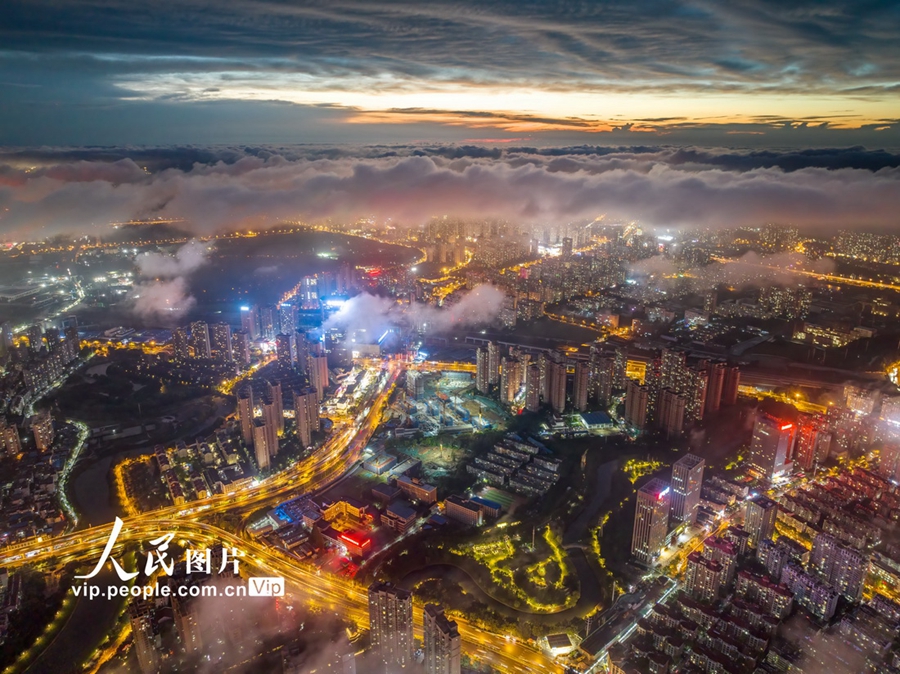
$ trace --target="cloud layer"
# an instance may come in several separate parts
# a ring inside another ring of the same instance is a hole
[[[105,223],[155,216],[184,218],[197,235],[231,228],[272,226],[284,221],[349,220],[364,216],[416,226],[433,216],[506,218],[516,223],[557,223],[600,216],[658,226],[741,226],[775,222],[821,228],[894,226],[900,206],[900,156],[859,149],[780,153],[657,147],[627,148],[576,147],[572,148],[383,147],[351,149],[299,148],[172,149],[155,151],[155,170],[146,170],[131,158],[51,151],[8,152],[0,161],[0,234],[5,239],[40,238],[63,232],[101,232]],[[185,264],[180,259],[153,264]]]
[[[206,262],[208,246],[196,241],[191,241],[177,249],[174,254],[158,252],[148,252],[137,256],[135,260],[139,278],[128,297],[130,309],[135,315],[145,320],[160,322],[164,324],[174,324],[196,304],[195,298],[190,294],[188,277]]]

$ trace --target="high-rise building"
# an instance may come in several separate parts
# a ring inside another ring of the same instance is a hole
[[[869,567],[868,557],[856,549],[843,545],[830,534],[822,532],[816,535],[809,559],[808,570],[816,575],[831,586],[838,592],[852,601],[858,601],[861,597],[863,586]]]
[[[254,440],[253,430],[254,414],[254,407],[253,392],[251,387],[248,385],[240,389],[238,396],[238,414],[241,428],[242,440],[249,447]]]
[[[184,362],[191,358],[191,352],[189,335],[186,327],[178,327],[173,332],[173,354],[175,361]]]
[[[329,382],[329,375],[327,357],[324,353],[319,354],[315,353],[311,353],[308,360],[309,364],[309,375],[310,383],[316,390],[320,401],[323,401],[325,397],[325,391]]]
[[[482,347],[477,349],[476,354],[476,387],[480,394],[487,394],[490,389],[490,380],[489,357],[488,350]]]
[[[790,472],[796,429],[795,424],[789,421],[776,418],[760,411],[756,417],[751,444],[749,460],[751,466],[765,478],[770,480],[778,476]]]
[[[427,604],[424,609],[423,617],[424,627],[423,633],[424,637],[423,641],[425,657],[424,661],[426,674],[461,674],[461,639],[456,622],[448,619],[445,615],[443,608],[433,604]]]
[[[591,368],[589,363],[585,361],[578,361],[575,366],[575,372],[573,390],[573,406],[578,411],[585,411],[587,407]]]
[[[490,385],[498,385],[500,376],[500,361],[501,357],[499,345],[492,341],[487,344],[488,360],[488,380]]]
[[[605,406],[609,404],[612,397],[612,391],[615,385],[615,358],[610,356],[603,356],[599,354],[592,354],[591,363],[591,386],[593,399],[601,405]]]
[[[211,348],[216,357],[220,359],[229,361],[234,360],[234,351],[233,347],[231,326],[229,324],[220,322],[210,326]]]
[[[284,432],[284,416],[283,393],[280,381],[267,381],[267,398],[272,400],[275,404],[275,421],[278,436],[282,436]]]
[[[832,436],[828,426],[826,418],[820,415],[800,413],[798,417],[797,428],[797,436],[794,455],[796,464],[804,470],[808,470],[824,462],[829,453]]]
[[[520,388],[521,382],[521,376],[520,372],[522,363],[516,359],[503,357],[501,361],[500,394],[501,403],[512,404]]]
[[[368,594],[369,622],[372,648],[384,671],[393,674],[399,669],[412,667],[414,654],[412,602],[412,593],[389,583],[375,583],[369,587]]]
[[[774,501],[762,495],[752,497],[745,502],[744,529],[750,535],[749,544],[756,548],[762,540],[770,540],[774,531],[778,507]]]
[[[28,327],[26,334],[27,334],[29,349],[34,353],[39,352],[43,346],[43,329],[41,325],[36,323]]]
[[[278,451],[278,440],[279,434],[278,430],[279,410],[279,406],[271,394],[267,394],[264,398],[262,407],[263,415],[262,417],[265,425],[266,433],[266,443],[270,456],[274,457]]]
[[[293,334],[297,329],[299,320],[299,308],[295,302],[282,302],[280,305],[280,328],[282,333]]]
[[[671,513],[673,521],[680,523],[686,522],[692,525],[696,522],[697,514],[700,502],[705,463],[703,459],[691,454],[687,454],[676,462],[672,467]]]
[[[686,401],[684,397],[671,389],[664,389],[659,395],[659,399],[658,408],[656,416],[656,426],[665,433],[667,438],[672,438],[680,436],[683,433]]]
[[[555,360],[550,360],[548,364],[548,371],[547,375],[549,392],[549,402],[554,412],[560,414],[565,410],[566,402],[566,394],[567,370],[565,361],[561,359]]]
[[[14,458],[21,453],[21,442],[18,429],[14,424],[8,424],[5,418],[0,415],[0,446],[4,451],[6,456]]]
[[[52,417],[48,410],[44,410],[30,417],[29,421],[29,425],[32,431],[36,447],[39,452],[44,452],[49,450],[53,442],[55,435]]]
[[[311,352],[310,345],[305,332],[297,330],[294,334],[294,345],[297,369],[304,374],[309,374],[309,357]]]
[[[721,406],[728,406],[735,405],[737,401],[740,382],[740,370],[738,366],[727,366],[725,371],[721,401]]]
[[[304,389],[294,389],[293,394],[293,402],[297,432],[302,447],[309,447],[312,443],[312,433],[319,430],[318,400],[316,390],[312,387]]]
[[[301,286],[299,295],[301,302],[301,308],[309,310],[319,308],[319,299],[320,295],[318,285],[318,280],[316,276],[306,276],[301,279]]]
[[[536,364],[530,364],[526,369],[525,385],[526,389],[525,398],[525,408],[531,412],[537,412],[540,408],[540,367]]]
[[[633,556],[641,563],[649,565],[653,563],[658,556],[664,545],[667,532],[670,503],[670,485],[661,479],[653,478],[637,492],[631,551]]]
[[[259,307],[255,305],[241,307],[241,328],[243,332],[247,333],[250,341],[255,341],[260,338],[260,320]]]
[[[712,361],[707,363],[706,367],[707,375],[707,389],[705,413],[708,415],[717,413],[721,407],[725,380],[726,368],[726,363],[719,361]]]
[[[0,326],[0,358],[8,355],[14,344],[14,336],[12,323],[8,321],[4,321]]]
[[[292,338],[290,334],[280,333],[275,338],[277,359],[279,364],[284,367],[289,368],[293,366],[294,360],[294,350],[292,347]]]
[[[200,321],[196,321],[191,324],[191,344],[193,348],[194,358],[199,358],[207,359],[211,358],[211,347],[209,329],[207,323]]]
[[[234,333],[233,337],[234,341],[233,348],[234,358],[241,367],[248,367],[251,363],[250,340],[249,332],[242,330]]]
[[[265,305],[260,310],[260,325],[261,337],[266,340],[273,340],[278,332],[280,332],[279,320],[280,316],[277,308],[273,305]]]
[[[704,602],[712,602],[716,600],[724,584],[724,571],[720,563],[705,557],[698,551],[694,551],[687,557],[687,570],[685,580],[685,590],[694,598]]]
[[[634,428],[641,430],[645,428],[647,423],[649,400],[649,388],[645,385],[640,384],[635,380],[629,379],[626,384],[625,409],[624,421]]]
[[[138,662],[139,668],[142,674],[155,674],[159,669],[161,653],[158,644],[160,637],[157,623],[155,619],[155,604],[153,600],[135,599],[128,603],[128,612],[131,625],[132,641]]]
[[[260,470],[268,468],[273,454],[269,448],[269,439],[270,435],[267,425],[263,419],[254,419],[252,423],[252,435],[254,452],[258,466]]]

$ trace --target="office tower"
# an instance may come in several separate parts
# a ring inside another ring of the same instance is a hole
[[[238,414],[240,422],[242,438],[245,445],[249,446],[254,440],[253,432],[254,410],[253,392],[251,387],[249,385],[242,387],[238,395]]]
[[[211,325],[209,329],[210,333],[211,349],[213,353],[218,359],[230,361],[234,359],[234,351],[233,347],[231,326],[226,323],[219,322]]]
[[[294,389],[293,394],[293,402],[297,432],[302,447],[309,447],[312,443],[312,433],[319,430],[318,402],[316,390],[312,387],[303,389]]]
[[[490,389],[490,375],[488,350],[484,348],[478,348],[476,351],[476,389],[483,395],[488,393]]]
[[[726,369],[726,364],[720,361],[718,362],[708,362],[706,366],[707,378],[706,415],[717,413],[721,407],[724,388]]]
[[[54,439],[55,435],[52,417],[48,410],[44,410],[30,417],[29,422],[34,438],[36,447],[39,452],[44,452],[49,450]]]
[[[5,455],[9,457],[14,458],[21,453],[21,442],[18,430],[15,424],[8,424],[5,418],[0,415],[0,447],[5,451]]]
[[[284,395],[281,390],[281,382],[277,381],[266,381],[266,401],[271,400],[275,406],[272,413],[274,416],[275,428],[279,436],[284,435]]]
[[[794,454],[796,464],[804,470],[808,470],[821,463],[828,457],[832,436],[829,430],[826,418],[819,415],[802,413],[798,415],[796,447]]]
[[[525,401],[525,408],[531,412],[537,412],[540,407],[540,369],[538,365],[534,364],[530,364],[526,369],[526,379],[525,384],[526,388]]]
[[[488,380],[490,385],[498,385],[500,376],[500,347],[494,342],[492,341],[487,344],[488,360]]]
[[[575,371],[573,391],[573,406],[578,411],[585,411],[587,408],[588,394],[590,378],[590,364],[585,361],[578,361],[575,366]]]
[[[194,358],[202,358],[207,359],[211,358],[211,347],[209,329],[207,323],[200,321],[196,321],[191,324],[191,341],[193,349]]]
[[[261,337],[266,340],[274,340],[276,333],[280,331],[278,323],[279,315],[277,308],[273,305],[265,305],[259,312]]]
[[[633,556],[641,563],[648,565],[653,563],[662,549],[666,539],[670,501],[670,485],[661,479],[653,478],[637,492],[631,551]]]
[[[319,306],[319,301],[318,281],[316,276],[304,276],[301,281],[301,287],[299,295],[301,300],[301,307],[304,309],[317,309]]]
[[[723,586],[724,574],[722,566],[719,562],[706,558],[698,551],[694,551],[687,557],[687,570],[685,580],[685,588],[688,594],[700,601],[707,602],[715,602]]]
[[[700,502],[705,463],[703,459],[691,454],[687,454],[676,462],[672,467],[671,513],[673,521],[678,523],[686,522],[692,525],[696,522],[697,514]]]
[[[254,419],[252,423],[252,439],[255,457],[259,468],[261,470],[269,467],[271,458],[273,455],[269,448],[269,430],[266,423],[263,419]]]
[[[251,364],[250,341],[250,336],[246,331],[242,330],[234,333],[233,338],[233,348],[234,360],[243,367],[247,367]]]
[[[247,333],[250,341],[257,341],[260,337],[260,322],[259,307],[255,305],[241,307],[241,328],[243,332]]]
[[[320,401],[323,401],[325,397],[325,391],[329,382],[329,374],[327,361],[327,357],[324,353],[320,354],[311,353],[308,360],[309,364],[309,377],[310,383],[316,390]]]
[[[659,400],[656,423],[657,427],[665,433],[667,438],[672,438],[680,436],[683,432],[686,402],[684,396],[680,395],[671,389],[665,389],[659,395]]]
[[[634,428],[641,430],[646,427],[648,414],[649,400],[649,391],[647,386],[639,384],[636,380],[629,379],[626,384],[625,409],[624,417],[626,422]]]
[[[725,368],[721,406],[728,406],[736,404],[740,382],[740,370],[738,366],[729,366]]]
[[[280,328],[282,333],[293,334],[297,329],[299,320],[298,319],[299,315],[298,306],[292,302],[282,302],[280,306]]]
[[[770,540],[774,531],[778,507],[776,503],[764,496],[758,495],[746,501],[744,519],[744,530],[750,535],[749,542],[751,546],[756,547],[762,540]]]
[[[749,460],[751,466],[765,478],[770,480],[776,477],[790,472],[796,429],[793,423],[773,417],[763,412],[758,412],[756,417],[751,444]]]
[[[455,621],[450,620],[446,617],[442,608],[433,604],[427,604],[424,609],[423,616],[423,642],[425,657],[425,674],[461,674],[461,638]]]
[[[291,336],[287,334],[281,333],[275,337],[276,347],[276,352],[278,363],[282,366],[288,368],[292,367],[294,360],[294,351],[291,342]]]
[[[398,669],[412,667],[414,652],[412,602],[412,593],[388,583],[375,583],[368,588],[368,601],[371,641],[373,651],[386,672],[393,674]]]
[[[175,360],[181,362],[185,362],[191,358],[191,350],[187,327],[178,327],[173,332],[173,355]]]
[[[161,652],[157,647],[160,637],[155,617],[155,604],[153,600],[135,599],[128,603],[128,612],[131,625],[132,641],[136,654],[141,674],[155,674],[159,669]]]
[[[561,358],[556,360],[551,359],[548,364],[548,371],[547,375],[549,394],[549,402],[554,412],[560,414],[564,411],[566,404],[566,393],[567,373],[566,364]]]
[[[36,353],[40,351],[43,345],[43,330],[41,324],[32,324],[27,330],[27,336],[30,350],[34,353]]]
[[[501,365],[500,390],[500,398],[502,403],[509,404],[513,403],[520,387],[521,378],[520,369],[522,364],[518,360],[511,358],[501,358]]]

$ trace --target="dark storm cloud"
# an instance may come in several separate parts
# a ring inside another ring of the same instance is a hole
[[[435,215],[508,218],[517,222],[560,222],[603,215],[663,226],[700,225],[711,226],[758,225],[773,221],[818,227],[895,226],[900,203],[900,157],[886,152],[857,149],[808,152],[757,152],[668,147],[507,148],[486,153],[480,147],[388,146],[329,149],[313,147],[246,146],[199,149],[193,147],[123,151],[124,157],[100,148],[101,157],[89,157],[90,149],[9,151],[0,155],[0,230],[6,239],[42,237],[65,231],[96,231],[97,225],[139,217],[160,216],[184,218],[194,233],[202,234],[229,228],[273,226],[285,220],[354,219],[368,216],[414,226]],[[156,172],[143,171],[141,152],[158,164]],[[183,169],[189,157],[205,159]]]

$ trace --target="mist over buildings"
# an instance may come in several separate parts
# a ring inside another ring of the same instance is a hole
[[[196,303],[196,299],[190,294],[189,276],[206,262],[208,246],[198,241],[190,241],[177,249],[173,254],[162,252],[145,252],[134,258],[139,279],[129,294],[130,311],[142,319],[160,322],[164,324],[173,324],[188,312]]]

